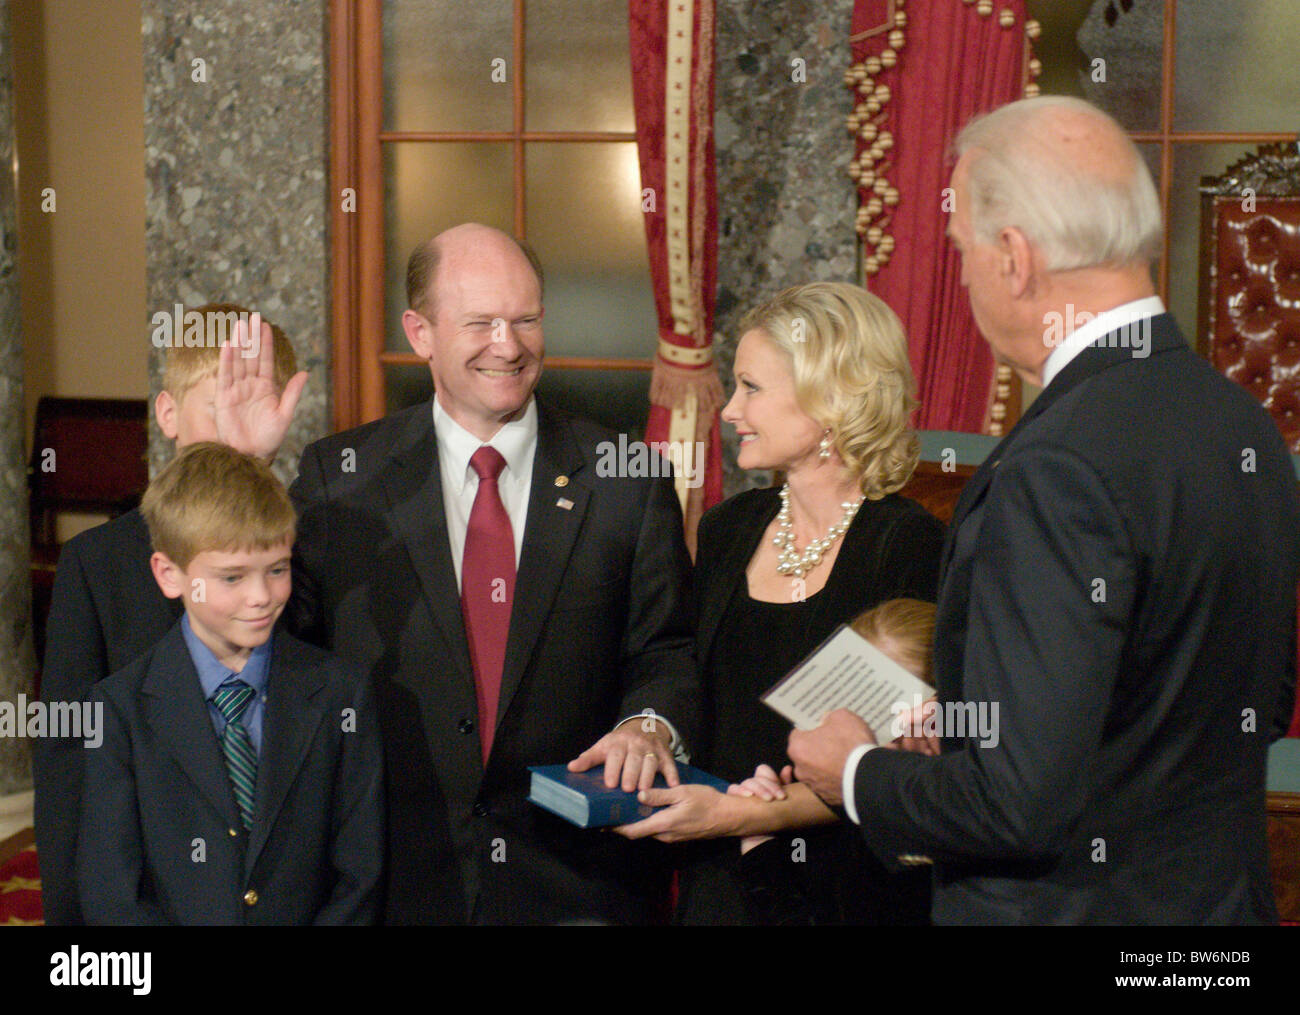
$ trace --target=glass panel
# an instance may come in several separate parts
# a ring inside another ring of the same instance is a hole
[[[641,211],[639,170],[635,142],[603,143],[535,143],[527,145],[527,237],[542,261],[546,275],[546,349],[551,355],[649,358],[654,354],[657,326]]]
[[[513,6],[510,0],[387,0],[382,5],[383,43],[383,121],[385,130],[420,131],[509,131],[513,124]]]
[[[1183,144],[1175,146],[1170,212],[1170,280],[1169,307],[1189,343],[1195,345],[1197,324],[1200,228],[1201,211],[1199,186],[1202,176],[1219,176],[1233,163],[1254,150],[1253,146],[1232,145]]]
[[[384,368],[386,383],[387,413],[390,414],[427,400],[432,396],[433,386],[429,367],[423,364],[407,366],[386,364]]]
[[[1297,129],[1297,98],[1300,94],[1300,61],[1296,57],[1300,26],[1300,5],[1293,0],[1219,0],[1179,4],[1176,28],[1177,63],[1174,127],[1178,130],[1293,131]]]
[[[627,0],[547,0],[527,4],[525,32],[525,122],[528,130],[634,131]]]
[[[1075,35],[1082,60],[1075,73],[1084,97],[1108,112],[1130,131],[1159,129],[1163,34],[1164,0],[1095,0]],[[1051,7],[1075,9],[1075,3],[1052,3]]]
[[[1076,36],[1092,4],[1092,0],[1026,0],[1026,14],[1040,23],[1042,35],[1032,42],[1034,55],[1044,65],[1038,80],[1042,94],[1058,94],[1084,97],[1082,78],[1089,65]]]
[[[642,439],[649,408],[650,371],[607,371],[564,369],[546,369],[537,388],[540,395],[564,410],[596,421],[628,435],[630,440]],[[424,365],[386,365],[387,412],[392,413],[427,400],[432,396],[433,388],[429,369]]]
[[[1138,143],[1137,147],[1147,166],[1158,194],[1161,192],[1161,149],[1159,144],[1153,143]],[[1160,261],[1158,260],[1152,264],[1152,282],[1158,286],[1159,275],[1158,270]]]
[[[511,233],[513,229],[513,151],[509,143],[429,143],[401,142],[384,145],[385,235],[385,349],[409,352],[399,319],[406,308],[405,275],[407,261],[416,244],[455,224],[475,220]]]
[[[629,436],[629,440],[641,440],[649,410],[650,371],[555,370],[549,369],[543,373],[538,389],[540,395],[569,412],[594,420]]]

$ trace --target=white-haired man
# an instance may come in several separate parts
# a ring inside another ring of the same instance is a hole
[[[949,235],[958,248],[977,323],[997,357],[1044,391],[965,487],[950,528],[941,579],[934,661],[940,704],[997,702],[1001,729],[983,745],[947,722],[938,756],[873,748],[870,732],[853,714],[836,711],[819,729],[790,735],[797,776],[847,809],[881,857],[923,853],[935,860],[935,921],[965,923],[1255,923],[1276,921],[1267,865],[1263,784],[1267,746],[1289,718],[1295,690],[1295,589],[1300,567],[1300,503],[1289,457],[1274,424],[1253,399],[1193,355],[1152,288],[1150,266],[1160,243],[1160,212],[1152,182],[1133,144],[1109,117],[1078,99],[1044,98],[1013,103],[971,123],[958,138]]]

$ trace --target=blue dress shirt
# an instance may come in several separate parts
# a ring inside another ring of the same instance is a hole
[[[252,687],[255,692],[242,717],[242,724],[248,733],[252,744],[260,757],[262,746],[262,727],[274,634],[263,644],[252,651],[242,671],[237,673],[222,665],[211,650],[193,633],[187,614],[181,621],[183,638],[198,673],[203,695],[218,738],[223,734],[226,722],[210,698],[221,684],[233,676]]]

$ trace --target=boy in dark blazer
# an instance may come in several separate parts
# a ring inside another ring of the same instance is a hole
[[[141,508],[152,541],[151,572],[164,596],[183,601],[185,614],[156,646],[93,688],[91,701],[102,710],[102,745],[87,750],[77,867],[80,904],[91,924],[357,924],[373,922],[382,862],[381,764],[378,731],[367,682],[359,673],[274,627],[291,593],[290,560],[296,519],[286,491],[264,464],[221,444],[206,442],[187,447],[150,485]]]
[[[50,609],[42,679],[42,697],[46,702],[87,700],[93,686],[156,644],[183,614],[180,601],[164,597],[150,572],[151,549],[145,524],[138,508],[74,537],[61,550]],[[47,925],[76,925],[82,922],[77,901],[74,866],[82,775],[82,743],[74,739],[46,738],[34,743],[35,834],[39,850],[44,917]],[[237,435],[218,434],[215,402],[221,350],[215,343],[167,348],[162,389],[153,407],[160,431],[180,449],[199,441],[223,439],[243,449]],[[306,376],[297,373],[293,347],[281,330],[262,320],[256,370],[266,387],[282,392],[290,415]],[[250,312],[236,304],[209,304],[193,310],[209,323]]]

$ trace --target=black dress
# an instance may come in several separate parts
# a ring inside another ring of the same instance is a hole
[[[934,601],[944,527],[916,503],[896,495],[863,504],[846,534],[824,589],[804,602],[766,603],[749,597],[745,572],[762,535],[780,507],[776,489],[745,492],[708,512],[700,524],[696,565],[698,657],[707,698],[705,740],[696,747],[693,762],[733,782],[749,777],[760,762],[778,769],[785,764],[789,723],[759,701],[759,695],[794,667],[837,627],[878,602],[902,596]],[[737,838],[691,843],[683,866],[677,920],[689,924],[890,924],[927,922],[929,905],[929,869],[920,868],[891,873],[868,851],[858,830],[841,812],[841,823],[783,833],[741,857]]]

